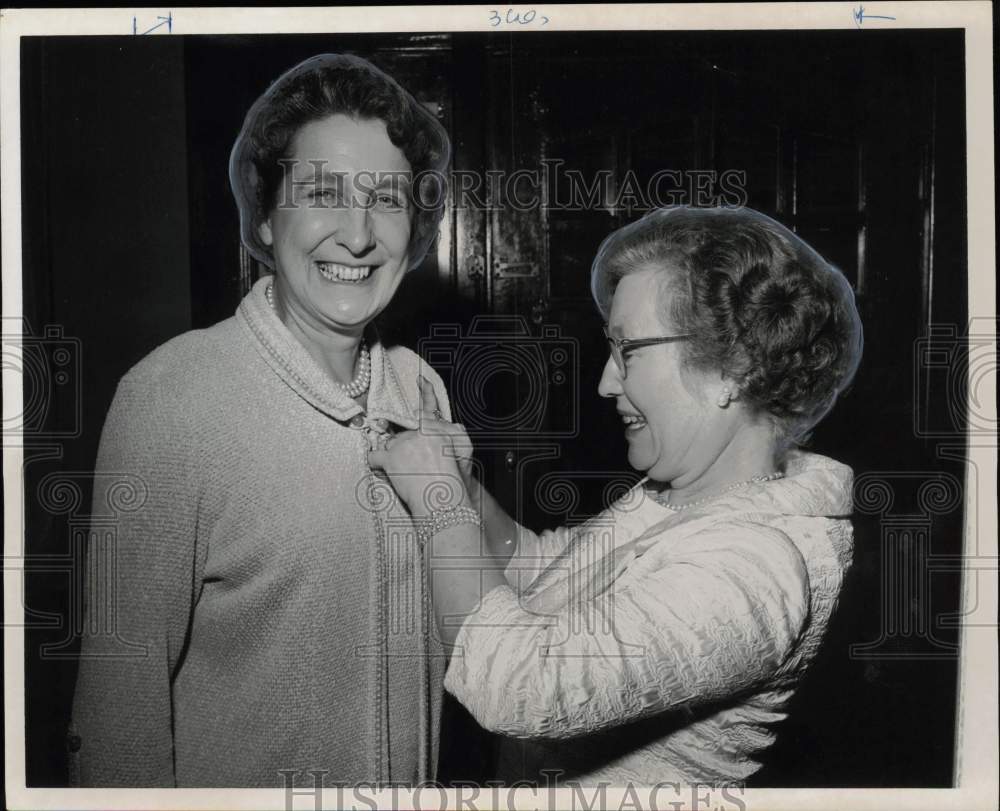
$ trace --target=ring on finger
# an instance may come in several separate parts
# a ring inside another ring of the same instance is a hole
[[[432,413],[435,419],[440,421],[444,420],[442,412],[439,409],[435,409]]]

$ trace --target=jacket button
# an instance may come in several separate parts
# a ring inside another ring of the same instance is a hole
[[[351,427],[356,428],[363,428],[365,421],[363,414],[356,414],[350,421]]]
[[[376,421],[376,426],[379,431],[385,431],[388,427],[388,420],[379,417]]]
[[[82,745],[82,738],[76,734],[67,736],[67,747],[69,751],[74,753],[79,751]]]

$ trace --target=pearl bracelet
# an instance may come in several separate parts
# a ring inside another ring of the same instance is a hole
[[[419,545],[424,546],[439,532],[451,527],[464,524],[471,524],[479,528],[482,523],[479,513],[475,510],[466,506],[455,506],[451,507],[432,510],[428,516],[415,520],[417,541]]]

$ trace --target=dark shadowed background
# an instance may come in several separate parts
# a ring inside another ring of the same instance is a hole
[[[452,136],[454,170],[512,172],[558,162],[587,180],[608,172],[609,191],[583,210],[449,205],[438,248],[407,279],[379,324],[384,335],[420,350],[448,382],[458,415],[476,437],[483,474],[503,503],[535,530],[575,521],[598,511],[623,483],[634,481],[614,407],[595,395],[606,350],[588,288],[590,260],[604,235],[644,213],[622,187],[629,176],[644,183],[658,171],[744,172],[747,203],[790,225],[844,272],[854,285],[865,328],[865,354],[855,385],[812,438],[811,448],[852,465],[858,477],[855,560],[831,634],[755,786],[949,786],[953,781],[960,570],[967,433],[965,371],[978,350],[968,341],[963,31],[904,31],[604,33],[26,38],[21,40],[24,311],[37,345],[26,357],[40,372],[24,382],[34,406],[26,434],[26,633],[27,785],[65,785],[64,736],[74,682],[79,590],[75,575],[87,531],[91,472],[102,424],[119,378],[154,347],[179,333],[228,318],[259,271],[239,246],[238,215],[228,185],[227,158],[249,104],[283,71],[317,52],[352,52],[374,60],[437,114]],[[452,702],[442,735],[441,779],[490,779],[493,740]],[[538,195],[556,200],[557,184],[543,183]],[[60,482],[77,496],[61,499]]]

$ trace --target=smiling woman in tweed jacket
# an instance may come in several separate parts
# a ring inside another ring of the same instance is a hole
[[[393,80],[361,58],[325,55],[311,58],[280,77],[250,110],[232,154],[230,176],[240,210],[244,245],[276,272],[260,280],[227,321],[177,337],[150,354],[121,380],[101,438],[98,482],[122,477],[136,488],[132,508],[114,527],[113,566],[87,568],[88,618],[70,732],[74,781],[85,786],[271,787],[313,785],[319,770],[325,782],[416,781],[433,776],[443,665],[427,632],[422,562],[411,546],[392,539],[411,524],[409,514],[367,464],[367,453],[395,430],[417,428],[419,359],[410,350],[382,345],[370,322],[387,306],[406,272],[420,263],[437,231],[443,204],[417,203],[416,175],[441,177],[450,147],[442,126]],[[105,515],[112,486],[95,492],[95,516]],[[424,368],[441,402],[442,416],[448,417],[447,399],[436,375]],[[101,600],[113,596],[113,615],[103,619]],[[410,594],[405,605],[389,597]]]

